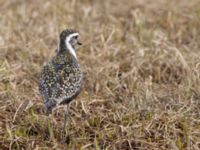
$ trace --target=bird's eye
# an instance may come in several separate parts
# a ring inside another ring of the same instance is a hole
[[[79,36],[74,36],[75,39],[79,38],[77,37]]]

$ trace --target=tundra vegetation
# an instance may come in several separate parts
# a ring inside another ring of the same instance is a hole
[[[73,0],[69,1],[63,0],[58,1],[54,0],[45,1],[37,0],[12,0],[8,1],[0,0],[0,7],[0,134],[0,149],[103,149],[177,149],[200,149],[200,27],[200,5],[199,0],[161,0],[150,1],[146,0],[108,0],[104,1],[98,0],[87,0],[83,1]],[[55,55],[59,33],[64,29],[70,27],[75,28],[80,31],[82,46],[77,49],[77,55],[85,75],[84,89],[77,99],[70,104],[70,118],[68,122],[69,140],[65,145],[60,143],[64,112],[62,108],[55,110],[48,126],[46,122],[47,118],[44,113],[43,101],[38,91],[38,80],[42,65]]]

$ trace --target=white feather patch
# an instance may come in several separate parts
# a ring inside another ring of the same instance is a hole
[[[74,33],[70,35],[66,38],[66,45],[72,55],[77,59],[77,57],[75,51],[75,50],[70,43],[71,38],[75,36],[79,36],[79,34],[78,33]]]

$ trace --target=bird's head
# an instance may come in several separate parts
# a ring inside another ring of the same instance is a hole
[[[76,57],[75,50],[75,46],[77,45],[81,45],[83,44],[79,42],[79,34],[76,30],[72,29],[66,29],[60,33],[59,41],[60,39],[59,48],[58,47],[59,51],[68,50]]]

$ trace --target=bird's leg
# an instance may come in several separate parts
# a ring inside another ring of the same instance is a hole
[[[69,138],[68,125],[69,109],[69,106],[67,105],[65,106],[64,119],[63,130],[64,136],[64,140],[63,138],[62,143],[64,143],[69,142]],[[67,129],[67,133],[66,132]],[[67,125],[67,128],[66,127]]]
[[[64,119],[63,129],[63,133],[66,133],[66,125],[68,121],[68,114],[69,114],[68,110],[68,106],[69,105],[65,106]],[[68,134],[68,129],[67,132]]]
[[[47,128],[47,132],[46,135],[47,133],[46,137],[50,142],[53,138],[54,139],[53,129],[52,128],[51,121],[49,121],[53,118],[52,117],[51,115],[47,116],[46,117],[46,122],[47,126],[46,124]]]

